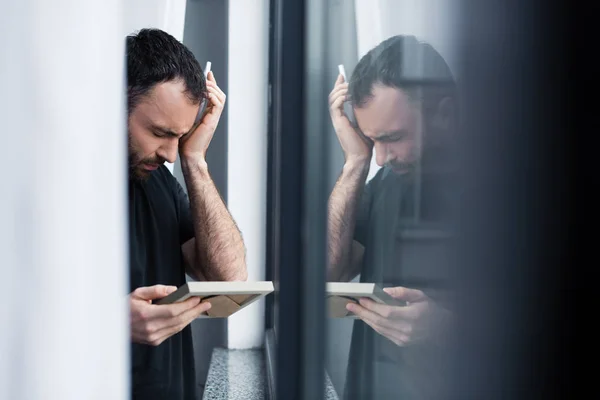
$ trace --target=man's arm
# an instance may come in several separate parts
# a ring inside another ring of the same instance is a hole
[[[329,262],[327,274],[327,280],[332,281],[349,280],[358,273],[362,255],[353,250],[353,242],[359,206],[371,160],[373,143],[352,126],[344,111],[343,104],[348,98],[348,83],[344,81],[344,77],[340,73],[329,96],[329,109],[333,126],[345,156],[345,164],[329,199],[328,218],[328,230]]]
[[[245,249],[241,234],[218,192],[210,176],[206,162],[182,159],[182,169],[188,192],[195,234],[195,238],[185,243],[182,247],[184,258],[192,276],[197,279],[203,279],[211,281],[247,280],[245,257]]]
[[[247,280],[247,273],[245,259],[245,248],[241,234],[225,205],[209,173],[206,161],[206,153],[215,131],[225,104],[226,96],[218,86],[212,70],[208,75],[206,80],[209,104],[205,115],[197,128],[180,139],[179,148],[182,170],[187,188],[195,237],[195,261],[191,260],[189,267],[189,272],[193,277],[216,281]],[[184,253],[184,259],[190,260]]]
[[[195,239],[194,237],[183,244],[181,248],[183,256],[183,260],[185,268],[186,274],[190,275],[194,280],[199,281],[209,281],[204,275],[202,271],[202,267],[200,265],[197,261],[197,257],[196,255],[197,251]]]
[[[368,165],[346,163],[329,199],[328,220],[328,242],[329,252],[328,281],[349,281],[360,272],[360,267],[364,250],[358,242],[353,241],[360,199],[364,189],[366,177],[368,173]]]

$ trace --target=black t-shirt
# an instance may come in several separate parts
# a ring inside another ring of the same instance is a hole
[[[195,236],[188,199],[186,194],[175,178],[165,166],[161,166],[145,181],[129,181],[130,272],[130,291],[139,287],[159,284],[179,286],[186,282],[186,278],[181,245]],[[182,399],[195,399],[195,372],[191,329],[188,325],[184,330],[166,340],[157,347],[132,343],[132,399],[148,400],[157,399],[177,400]]]
[[[365,246],[360,282],[378,283],[382,287],[401,286],[422,290],[435,301],[446,302],[448,291],[448,271],[447,254],[449,242],[445,237],[453,206],[452,190],[453,182],[448,176],[434,175],[424,175],[418,180],[395,175],[389,168],[382,168],[367,185],[361,197],[353,239]],[[399,347],[360,320],[354,322],[344,395],[345,399],[422,399],[435,398],[436,379],[440,379],[439,360],[441,353],[428,343]],[[422,240],[423,235],[428,235],[428,239]]]

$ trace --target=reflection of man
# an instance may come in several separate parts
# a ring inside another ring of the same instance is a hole
[[[387,286],[386,292],[396,298],[408,302],[404,307],[381,305],[365,299],[347,306],[373,329],[360,322],[355,323],[346,383],[346,397],[351,398],[425,398],[434,383],[433,375],[415,372],[419,363],[427,359],[428,349],[439,346],[448,317],[443,298],[438,296],[445,288],[443,265],[421,267],[421,254],[407,266],[405,255],[406,237],[427,225],[437,235],[452,214],[453,167],[450,141],[457,122],[456,88],[449,68],[440,55],[430,46],[413,37],[395,36],[381,43],[362,58],[354,70],[349,83],[339,76],[329,98],[331,118],[345,157],[343,169],[330,197],[329,210],[329,239],[330,263],[328,273],[328,281],[350,280],[360,273],[362,282],[374,282]],[[378,164],[382,167],[371,181],[365,185],[373,149]],[[350,121],[342,110],[345,101],[351,101],[355,121]],[[432,379],[425,385],[420,379]]]
[[[145,29],[126,39],[127,70],[129,150],[130,286],[132,357],[132,399],[196,399],[196,391],[193,350],[190,323],[211,306],[194,298],[172,305],[154,305],[153,300],[164,297],[186,282],[186,273],[199,280],[246,280],[245,251],[240,233],[225,206],[210,176],[205,157],[225,103],[225,95],[218,86],[212,71],[205,80],[201,67],[191,52],[173,37],[162,31]],[[174,162],[179,154],[189,198],[163,162]],[[197,128],[192,130],[202,101],[207,101],[206,113]]]

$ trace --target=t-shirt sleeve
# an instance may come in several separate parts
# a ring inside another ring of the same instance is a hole
[[[373,199],[373,195],[377,182],[380,177],[378,173],[375,177],[366,184],[360,199],[358,207],[354,235],[354,240],[366,247],[366,243],[368,234],[368,228],[370,212]]]
[[[172,177],[172,185],[176,204],[178,219],[180,243],[183,244],[195,236],[193,221],[190,206],[188,195],[175,177]]]

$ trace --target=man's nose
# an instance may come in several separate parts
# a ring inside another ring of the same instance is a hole
[[[375,153],[376,157],[376,161],[377,165],[382,166],[383,166],[388,162],[389,162],[392,157],[388,153],[387,147],[385,144],[379,143],[375,143],[374,148]]]
[[[176,138],[169,138],[159,149],[159,151],[157,151],[157,155],[165,160],[170,163],[174,163],[177,157],[179,140]]]

